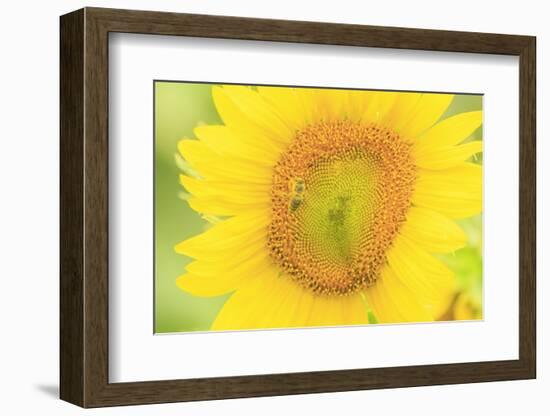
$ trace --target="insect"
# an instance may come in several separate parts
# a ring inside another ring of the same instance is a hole
[[[305,190],[305,182],[304,180],[300,178],[296,178],[293,182],[293,191],[297,194],[302,194]]]
[[[303,201],[303,199],[301,195],[294,195],[291,200],[289,204],[289,207],[292,212],[296,211],[300,206]]]
[[[303,194],[305,190],[305,181],[301,178],[297,178],[290,181],[290,190],[292,193],[292,197],[290,201],[289,206],[290,211],[294,212],[299,208],[303,201]]]

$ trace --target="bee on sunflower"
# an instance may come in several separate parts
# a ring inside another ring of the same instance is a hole
[[[448,94],[278,87],[223,86],[212,87],[213,101],[224,124],[195,127],[196,139],[182,139],[178,145],[180,155],[192,169],[180,176],[180,182],[189,194],[188,205],[213,223],[209,229],[176,245],[176,252],[194,259],[176,282],[181,289],[198,297],[231,294],[212,324],[213,330],[323,326],[432,321],[441,316],[456,293],[453,272],[436,256],[458,250],[466,245],[467,237],[455,220],[480,214],[482,207],[482,167],[467,160],[483,150],[481,141],[462,142],[482,125],[482,111],[465,112],[440,120],[455,96]]]

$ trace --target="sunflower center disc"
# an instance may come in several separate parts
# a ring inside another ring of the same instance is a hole
[[[415,176],[415,169],[408,144],[390,130],[376,126],[345,121],[312,125],[298,132],[295,139],[274,168],[272,194],[272,221],[269,229],[268,244],[271,256],[287,275],[317,293],[345,295],[374,283],[386,259],[385,255],[406,216],[409,207]]]

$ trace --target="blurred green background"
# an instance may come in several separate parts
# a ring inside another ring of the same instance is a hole
[[[222,124],[211,98],[212,84],[156,81],[154,85],[155,103],[155,292],[155,333],[199,331],[208,330],[216,315],[230,295],[208,298],[195,297],[184,292],[176,286],[176,278],[184,273],[185,266],[192,260],[176,253],[173,247],[178,243],[203,231],[209,224],[191,209],[182,197],[183,191],[178,178],[181,171],[176,161],[177,143],[183,138],[194,138],[193,129],[200,124]],[[477,319],[481,317],[482,290],[481,227],[481,216],[459,221],[469,236],[468,246],[454,253],[439,257],[456,272],[458,292],[441,319]],[[457,95],[442,119],[461,112],[482,109],[482,95]],[[481,140],[480,129],[467,140]],[[475,163],[482,163],[479,155]]]

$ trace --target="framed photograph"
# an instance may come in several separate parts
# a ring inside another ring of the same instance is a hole
[[[535,37],[91,8],[61,16],[61,306],[60,397],[81,407],[93,407],[525,379],[536,377],[535,288],[536,209],[535,146]]]

